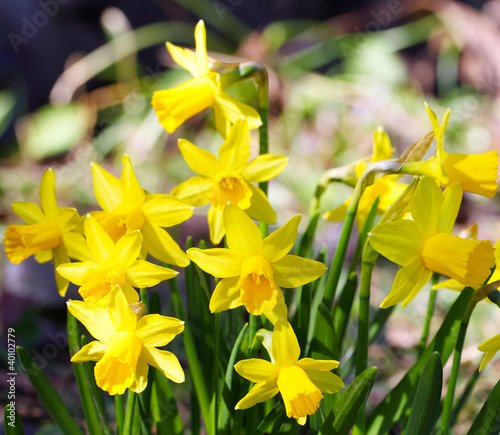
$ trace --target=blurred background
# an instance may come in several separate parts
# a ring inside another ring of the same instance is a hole
[[[425,100],[441,118],[448,106],[452,111],[446,136],[446,149],[451,152],[477,153],[500,149],[500,0],[458,2],[406,0],[331,2],[315,0],[156,0],[152,1],[40,0],[0,0],[0,229],[20,221],[9,208],[12,201],[38,201],[38,186],[44,170],[51,165],[56,171],[56,193],[60,205],[75,206],[81,214],[98,209],[91,184],[90,161],[95,161],[119,177],[123,152],[131,157],[139,182],[147,191],[168,193],[192,174],[177,150],[177,138],[184,137],[214,153],[223,141],[213,129],[213,118],[209,111],[194,117],[170,136],[164,131],[149,103],[153,92],[183,83],[190,75],[173,64],[164,44],[166,40],[181,46],[194,47],[193,27],[200,18],[206,22],[209,54],[223,61],[252,60],[266,65],[270,78],[270,153],[289,155],[289,167],[270,184],[269,195],[280,225],[296,213],[304,214],[303,232],[308,221],[308,206],[322,171],[371,155],[371,134],[381,124],[389,134],[396,156],[432,128],[424,107]],[[8,326],[16,329],[18,343],[31,351],[53,378],[57,388],[69,402],[77,400],[64,337],[65,303],[56,292],[51,264],[41,265],[30,259],[19,265],[10,264],[1,250],[0,329],[3,347]],[[414,304],[392,316],[384,338],[370,350],[374,364],[379,365],[381,386],[373,398],[374,403],[393,385],[414,360],[429,292],[421,292]],[[465,195],[458,226],[479,222],[479,237],[495,242],[500,236],[498,201]],[[486,304],[476,312],[463,356],[465,370],[475,371],[481,357],[476,344],[500,332],[497,308]],[[45,425],[48,418],[26,380],[19,376],[17,386],[20,399],[18,409],[30,434],[43,426],[47,434],[54,428]],[[199,209],[190,221],[171,231],[182,246],[187,234],[207,238],[206,209]],[[326,246],[333,253],[341,224],[321,222],[316,249]],[[476,386],[474,403],[481,404],[491,383],[499,378],[500,364],[493,362]],[[374,279],[379,288],[372,303],[376,306],[386,294],[396,270],[388,264]],[[321,204],[325,211],[344,202],[351,189],[337,184],[329,189]],[[229,87],[228,92],[251,104],[256,99],[255,85],[249,81]],[[457,294],[445,290],[438,297],[436,326]],[[477,408],[470,407],[457,418],[466,432]],[[0,379],[0,404],[5,402],[4,370]],[[257,136],[252,136],[254,155],[258,150]],[[67,296],[78,298],[74,288]]]

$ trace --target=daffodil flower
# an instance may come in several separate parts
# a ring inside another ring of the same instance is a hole
[[[395,175],[388,175],[378,178],[372,185],[367,187],[363,193],[359,202],[357,213],[357,226],[360,231],[377,197],[380,198],[377,207],[377,212],[381,214],[386,211],[391,204],[397,199],[407,186],[396,181],[399,176]],[[374,163],[378,161],[391,159],[392,155],[392,150],[390,140],[386,132],[380,127],[373,133],[373,153],[370,163]],[[345,219],[347,209],[351,200],[350,196],[344,204],[336,208],[325,213],[323,217],[330,221],[341,221]],[[368,166],[368,162],[364,159],[356,163],[355,168],[356,180],[360,180],[359,179]]]
[[[193,75],[194,78],[172,89],[156,91],[153,95],[151,103],[163,127],[170,133],[174,132],[177,128],[189,118],[211,106],[213,109],[216,128],[223,137],[227,136],[231,124],[243,116],[247,119],[250,128],[255,129],[262,125],[260,117],[256,110],[249,106],[238,101],[224,92],[224,85],[219,74],[210,69],[206,46],[206,34],[204,22],[200,20],[196,26],[195,31],[196,51],[181,48],[167,42],[166,46],[175,62]]]
[[[475,193],[486,197],[491,198],[495,195],[497,187],[497,183],[499,159],[497,151],[491,151],[486,153],[476,154],[467,154],[447,153],[444,149],[444,137],[450,113],[448,108],[440,125],[436,114],[425,104],[435,135],[437,144],[436,155],[425,161],[419,162],[411,162],[404,165],[402,169],[403,172],[422,175],[427,175],[433,177],[441,187],[446,187],[455,182],[460,182],[461,186],[464,191]]]
[[[52,261],[55,267],[62,263],[69,262],[69,257],[82,260],[87,258],[86,247],[83,235],[75,231],[81,220],[75,208],[58,207],[55,195],[55,173],[50,167],[44,172],[40,185],[40,206],[30,202],[14,202],[11,207],[14,212],[25,221],[28,225],[9,225],[4,234],[4,241],[7,258],[13,263],[17,264],[34,254],[36,260],[41,263]],[[61,296],[65,295],[69,284],[68,280],[56,273],[55,276],[58,289]]]
[[[211,153],[200,148],[184,139],[179,139],[179,149],[190,168],[199,175],[182,183],[173,190],[171,194],[196,206],[204,205],[210,202],[212,205],[208,212],[208,220],[210,231],[210,238],[213,244],[219,244],[225,233],[223,221],[223,211],[227,204],[231,203],[246,211],[249,216],[256,220],[271,224],[276,221],[276,215],[263,191],[250,183],[267,181],[279,174],[285,167],[287,163],[287,157],[277,155],[263,154],[248,162],[250,155],[250,136],[247,120],[241,119],[236,121],[225,141],[219,150],[218,159]]]
[[[168,378],[177,383],[185,382],[184,373],[177,358],[171,352],[155,349],[167,344],[184,329],[184,322],[177,319],[163,316],[156,314],[147,315],[139,319],[135,312],[130,308],[121,289],[117,286],[111,291],[109,307],[105,310],[87,302],[77,301],[68,301],[67,305],[69,310],[87,329],[92,336],[98,340],[88,343],[71,358],[72,362],[98,361],[94,369],[94,373],[97,385],[111,395],[123,394],[127,388],[139,393],[143,391],[147,385],[148,371],[150,365],[157,368]]]
[[[103,169],[97,163],[92,163],[92,171],[95,195],[99,204],[104,211],[95,213],[95,217],[115,242],[124,235],[135,230],[140,230],[143,237],[143,250],[162,262],[185,267],[189,262],[188,258],[173,239],[162,227],[169,227],[180,223],[190,218],[194,207],[178,198],[164,194],[151,194],[144,191],[137,181],[132,165],[128,156],[124,155],[122,159],[124,166],[120,180]]]
[[[486,352],[479,367],[479,371],[481,371],[500,349],[500,333],[482,343],[478,346],[478,350],[482,352]]]
[[[309,358],[299,359],[300,349],[296,336],[290,324],[285,320],[278,320],[275,325],[272,336],[272,344],[271,361],[254,358],[240,361],[235,366],[235,370],[244,378],[256,383],[248,394],[237,403],[236,409],[246,409],[271,398],[280,392],[284,402],[287,416],[295,418],[299,424],[304,425],[308,415],[314,414],[318,408],[324,393],[332,394],[341,390],[344,386],[342,379],[330,371],[340,366],[338,362],[333,360],[316,360]]]
[[[493,245],[488,241],[464,239],[450,234],[457,216],[463,193],[458,183],[453,183],[443,193],[432,178],[423,176],[418,185],[410,205],[412,220],[399,220],[376,226],[369,234],[369,240],[374,249],[390,260],[402,266],[396,277],[390,293],[381,304],[381,308],[387,308],[404,300],[403,307],[409,303],[429,280],[434,271],[454,279],[466,286],[478,289],[488,277],[495,262]]]
[[[210,301],[209,307],[212,312],[218,312],[244,305],[249,313],[259,315],[274,309],[282,296],[280,287],[291,288],[301,286],[316,279],[324,273],[326,268],[322,263],[292,255],[286,255],[294,245],[301,217],[296,215],[282,227],[263,239],[257,226],[238,206],[230,205],[224,209],[224,224],[227,232],[226,237],[228,248],[200,249],[192,248],[187,251],[188,257],[202,269],[215,277],[222,278],[216,287]]]
[[[133,287],[151,287],[162,281],[176,276],[178,272],[138,259],[142,245],[142,236],[139,230],[132,231],[120,238],[115,244],[96,219],[88,215],[84,224],[85,235],[92,261],[69,263],[58,265],[57,272],[64,277],[80,287],[79,292],[86,302],[107,306],[109,302],[109,292],[117,285],[121,287],[129,304],[137,303],[139,299],[138,294]]]

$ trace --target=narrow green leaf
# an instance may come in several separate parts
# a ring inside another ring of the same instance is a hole
[[[339,360],[338,343],[337,336],[333,325],[333,321],[329,310],[324,304],[320,304],[318,308],[313,336],[310,347],[310,357],[316,359],[328,359]]]
[[[296,255],[303,257],[309,257],[315,232],[317,227],[318,220],[320,215],[319,212],[315,212],[311,217],[307,228],[301,239],[297,248]]]
[[[373,387],[378,370],[375,366],[367,369],[354,379],[352,383],[348,386],[340,396],[334,409],[329,414],[319,433],[321,435],[347,435],[353,426],[360,411],[364,406]]]
[[[453,427],[457,419],[460,412],[464,406],[467,402],[471,394],[474,387],[480,376],[480,372],[477,368],[476,371],[472,374],[467,383],[463,392],[459,396],[454,405],[450,418],[450,427]]]
[[[83,435],[64,403],[50,382],[47,377],[35,362],[31,355],[24,349],[18,346],[17,349],[18,356],[25,371],[37,394],[54,421],[65,435]]]
[[[269,433],[272,428],[280,428],[283,421],[286,416],[285,408],[283,402],[280,400],[274,407],[266,416],[257,428],[257,434],[264,434]]]
[[[467,435],[497,435],[500,431],[500,381],[498,381],[486,400],[479,413],[476,417],[471,427],[467,433]]]
[[[422,435],[431,434],[438,414],[441,395],[443,378],[441,360],[438,352],[433,352],[426,364],[423,370],[422,375],[418,383],[414,398],[410,415],[405,430],[405,435]]]
[[[346,282],[340,294],[339,299],[333,311],[333,319],[335,331],[338,333],[339,341],[339,351],[341,351],[346,330],[358,283],[358,278],[356,272],[351,272],[348,277]]]
[[[20,417],[15,407],[10,404],[7,404],[4,409],[4,425],[5,435],[24,435],[23,425]]]
[[[367,423],[367,435],[374,435],[389,432],[392,427],[397,423],[413,399],[418,381],[425,365],[431,354],[436,351],[440,353],[442,365],[444,365],[454,350],[458,336],[461,321],[470,300],[474,292],[471,288],[466,288],[460,294],[448,312],[440,328],[432,341],[414,365],[406,374],[396,387],[390,392],[375,409],[369,417]]]

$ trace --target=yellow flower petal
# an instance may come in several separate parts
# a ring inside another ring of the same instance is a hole
[[[303,358],[296,362],[296,366],[297,365],[307,371],[309,370],[322,371],[326,371],[328,372],[335,369],[339,367],[339,362],[334,360],[318,360],[310,358]]]
[[[165,194],[148,194],[146,197],[146,201],[142,204],[141,209],[146,218],[154,225],[162,227],[168,227],[176,225],[187,220],[192,216],[194,207],[181,199]]]
[[[287,319],[288,311],[284,298],[283,292],[278,288],[277,302],[273,309],[269,311],[266,311],[263,313],[270,322],[275,325],[277,321]],[[269,347],[269,353],[272,353]]]
[[[147,251],[150,254],[157,259],[165,263],[185,267],[189,264],[189,260],[186,255],[168,233],[163,229],[147,221],[146,221],[141,230],[143,237],[143,246]]]
[[[267,181],[275,177],[283,171],[287,165],[288,161],[287,157],[279,155],[263,154],[258,156],[247,164],[241,172],[241,174],[246,181],[251,183]]]
[[[177,271],[156,265],[143,260],[136,260],[131,266],[126,269],[126,273],[131,282],[134,287],[142,288],[155,286],[162,281],[175,277],[178,273]]]
[[[240,292],[239,276],[235,277],[225,278],[220,281],[217,285],[210,300],[209,308],[212,313],[219,312],[235,308],[242,305],[240,298]]]
[[[65,296],[67,290],[69,285],[69,281],[65,278],[60,275],[56,272],[56,268],[61,264],[69,262],[69,258],[67,254],[66,249],[61,245],[53,250],[53,260],[55,271],[54,269],[56,284],[58,291],[61,296]]]
[[[139,357],[137,364],[133,383],[129,386],[130,390],[134,391],[136,393],[140,393],[145,390],[147,386],[148,378],[149,367],[144,358]],[[141,354],[142,357],[142,351]]]
[[[439,216],[444,200],[443,195],[441,190],[433,179],[429,177],[422,177],[419,182],[411,202],[411,210],[412,218],[419,227],[421,235],[425,238],[435,233],[439,222]]]
[[[322,276],[327,269],[323,263],[313,260],[307,259],[293,255],[286,255],[286,256],[277,261],[273,262],[272,265],[274,272],[274,280],[279,287],[290,288],[298,287],[313,281]]]
[[[179,139],[178,146],[181,153],[189,167],[196,173],[208,178],[213,178],[217,173],[223,169],[222,165],[216,157],[210,152],[200,148],[185,139]]]
[[[151,314],[143,317],[137,322],[136,335],[145,346],[161,347],[171,342],[175,337],[177,335],[183,332],[185,322],[172,317],[168,317],[157,314]]]
[[[211,206],[208,212],[208,222],[210,234],[210,239],[212,244],[216,245],[220,243],[225,234],[225,231],[223,217],[223,210],[219,210],[215,207]]]
[[[53,253],[52,250],[46,250],[37,253],[33,256],[35,256],[35,260],[39,263],[45,263],[49,261],[52,261],[53,257]]]
[[[255,223],[250,218],[247,214],[238,207],[234,205],[229,205],[224,208],[223,214],[225,231],[228,248],[237,255],[243,258],[255,255],[259,252],[259,248],[261,244],[262,238],[260,231]]]
[[[105,343],[98,341],[92,341],[83,347],[71,358],[71,362],[75,363],[89,361],[99,361],[104,355],[109,345]]]
[[[188,257],[204,271],[218,278],[225,278],[239,276],[241,272],[241,266],[242,262],[238,255],[229,249],[219,248],[206,249],[202,250],[197,248],[190,248],[187,252]]]
[[[300,349],[297,338],[291,326],[286,319],[276,322],[273,330],[272,347],[272,353],[275,363],[281,366],[285,366],[294,364],[298,361],[300,354]]]
[[[308,377],[316,386],[322,393],[332,394],[336,393],[340,391],[344,388],[344,383],[340,377],[334,374],[334,373],[316,370],[305,370]]]
[[[458,183],[454,183],[446,188],[443,194],[443,204],[438,219],[438,223],[436,228],[436,232],[451,233],[459,211],[462,199],[463,193],[462,187]]]
[[[55,195],[55,174],[52,168],[48,168],[44,173],[41,181],[39,190],[40,196],[40,204],[43,211],[47,219],[54,219],[57,217],[58,207]]]
[[[172,57],[175,62],[180,66],[191,73],[193,76],[197,76],[197,70],[195,53],[189,49],[184,49],[177,46],[167,41],[166,46]]]
[[[151,347],[144,347],[141,357],[148,364],[156,368],[162,372],[164,376],[176,383],[181,383],[185,381],[185,376],[182,368],[176,356],[170,352],[156,349]]]
[[[122,199],[122,195],[120,187],[120,181],[114,176],[103,169],[96,163],[92,162],[91,166],[94,188],[94,192],[97,200],[102,209],[107,211],[118,207],[121,203]]]
[[[76,260],[81,261],[91,261],[92,257],[90,254],[86,240],[82,234],[74,232],[63,233],[63,243],[67,250],[69,257]]]
[[[329,221],[334,222],[342,221],[345,219],[347,210],[352,197],[352,195],[347,198],[347,199],[343,204],[336,208],[328,211],[323,215],[323,218]]]
[[[465,287],[464,285],[453,279],[448,279],[436,285],[432,286],[432,290],[437,290],[443,288],[444,288],[456,291],[462,291]]]
[[[229,123],[233,123],[242,117],[244,117],[248,123],[249,129],[254,129],[259,128],[262,124],[260,117],[256,110],[250,106],[240,102],[226,93],[221,91],[220,91],[215,94],[213,103],[212,104],[217,129],[222,136],[225,137],[229,134]],[[225,128],[221,132],[220,128],[225,124]],[[221,120],[225,120],[224,124]]]
[[[145,197],[144,189],[140,186],[138,182],[131,163],[130,158],[126,155],[122,155],[122,161],[124,166],[120,180],[120,183],[122,195],[126,199],[128,204],[140,204],[144,201]]]
[[[108,312],[82,301],[70,301],[67,302],[67,306],[72,315],[78,319],[86,328],[93,337],[100,341],[107,343],[110,343],[116,330],[111,320]]]
[[[261,245],[260,254],[269,261],[273,263],[282,258],[290,251],[294,244],[297,237],[298,229],[302,216],[298,215],[293,217],[286,223],[263,240]]]
[[[270,381],[276,378],[279,371],[278,367],[274,364],[268,361],[260,359],[253,358],[249,359],[238,361],[234,367],[237,373],[246,379],[252,382],[265,382]]]
[[[249,186],[252,192],[251,202],[251,206],[245,210],[245,211],[251,218],[263,223],[274,224],[276,221],[276,213],[272,208],[266,196],[262,190],[250,184]]]
[[[195,176],[180,184],[172,190],[171,195],[185,201],[195,207],[201,206],[210,202],[209,198],[209,194],[213,188],[213,180],[199,176]]]
[[[250,135],[247,121],[244,119],[237,119],[231,128],[223,144],[220,148],[218,154],[220,163],[228,170],[239,172],[244,168],[250,156]]]
[[[136,260],[140,254],[142,246],[142,235],[139,230],[135,230],[125,235],[118,240],[112,252],[113,256],[116,260],[123,268],[127,268],[133,264]]]
[[[392,149],[390,139],[389,137],[382,127],[378,127],[373,134],[373,147],[372,162],[377,162],[383,160],[389,160],[392,156]]]
[[[82,279],[83,277],[90,267],[96,267],[96,262],[85,262],[61,263],[56,269],[59,274],[73,283],[79,286],[83,285]]]
[[[28,224],[34,224],[46,220],[45,216],[41,209],[37,204],[29,202],[13,202],[11,205],[11,209],[25,222]]]
[[[111,289],[109,306],[108,310],[110,318],[114,326],[116,331],[134,331],[136,328],[137,320],[137,316],[134,311],[130,307],[122,289],[118,286]]]
[[[197,24],[195,28],[196,55],[196,60],[197,70],[199,74],[206,74],[209,72],[208,65],[208,59],[206,45],[206,33],[205,26],[203,20],[200,20]]]
[[[494,357],[497,352],[495,351],[491,351],[493,352],[486,352],[486,353],[483,358],[479,368],[479,371],[482,371],[488,362]]]
[[[498,334],[482,343],[478,346],[478,350],[479,350],[483,352],[495,352],[499,350],[500,350],[500,334]]]
[[[109,261],[111,256],[115,249],[115,245],[112,239],[94,217],[88,215],[84,223],[85,233],[89,250],[90,253],[97,263],[101,264]]]
[[[267,382],[261,382],[254,385],[250,392],[245,396],[236,404],[235,409],[247,409],[253,406],[258,403],[262,403],[278,394],[279,390],[277,386],[277,379],[272,380]]]

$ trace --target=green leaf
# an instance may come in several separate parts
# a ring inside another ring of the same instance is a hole
[[[443,378],[441,360],[438,352],[433,352],[426,364],[423,370],[422,375],[418,383],[414,398],[410,415],[405,430],[405,435],[422,435],[431,434],[438,414],[441,395]]]
[[[340,396],[335,407],[328,416],[319,433],[321,435],[347,435],[353,426],[360,411],[364,406],[373,387],[378,370],[375,366],[367,369],[354,379],[354,380],[344,391]]]
[[[474,421],[471,427],[467,433],[467,435],[497,435],[500,431],[500,381],[498,381],[488,397]]]
[[[440,353],[442,365],[444,365],[454,350],[459,332],[461,320],[467,308],[469,302],[474,292],[471,288],[466,288],[460,294],[448,312],[440,328],[432,341],[414,365],[406,374],[396,387],[390,392],[386,396],[370,415],[367,422],[367,435],[374,435],[389,432],[392,427],[397,423],[413,399],[418,381],[425,365],[431,354],[436,351]]]
[[[178,410],[172,387],[170,383],[163,374],[156,369],[150,370],[152,384],[150,410],[151,408],[151,416],[156,424],[158,434],[162,434],[183,435],[183,427]]]
[[[4,409],[4,425],[5,435],[24,435],[23,425],[19,415],[15,407],[10,404],[7,404]]]
[[[263,420],[259,425],[257,429],[257,434],[264,434],[269,433],[272,428],[280,428],[280,427],[286,416],[285,408],[281,399],[274,407],[266,416]]]
[[[319,305],[315,324],[313,336],[310,347],[310,357],[316,359],[338,360],[339,358],[337,334],[334,329],[332,317],[327,307],[323,303]]]
[[[59,427],[64,434],[71,435],[83,435],[64,403],[50,382],[47,377],[35,362],[31,355],[24,349],[18,346],[17,349],[18,356],[25,371],[37,394],[54,421]]]

